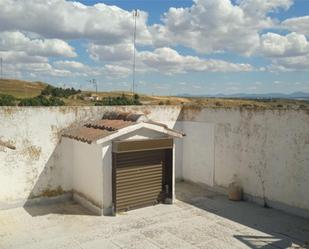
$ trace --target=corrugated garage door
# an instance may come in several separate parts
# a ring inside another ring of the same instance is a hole
[[[167,156],[171,150],[163,149],[157,149],[153,150],[139,151],[131,152],[113,153],[113,168],[114,166],[113,175],[113,200],[116,213],[117,212],[122,211],[126,211],[137,208],[156,204],[162,202],[169,192],[169,188],[165,187],[169,184],[167,170],[169,167]]]
[[[173,187],[172,180],[173,144],[173,139],[167,138],[161,139],[140,140],[122,141],[117,141],[113,142],[113,204],[115,212],[126,211],[137,208],[157,204],[155,203],[163,202],[165,198],[172,198]]]

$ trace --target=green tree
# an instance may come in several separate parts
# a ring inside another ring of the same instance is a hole
[[[5,94],[0,94],[0,106],[14,106],[16,105],[15,101],[16,103],[16,100],[13,96]]]

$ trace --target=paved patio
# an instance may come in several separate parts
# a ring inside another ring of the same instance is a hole
[[[169,248],[185,249],[196,248],[264,248],[309,248],[309,220],[299,218],[271,209],[266,209],[248,202],[230,202],[223,196],[215,194],[188,183],[178,183],[177,188],[177,202],[173,205],[159,205],[132,211],[115,217],[100,217],[91,215],[80,206],[72,202],[48,206],[38,206],[0,211],[0,249],[7,249],[74,249],[102,249],[137,248],[146,249]]]

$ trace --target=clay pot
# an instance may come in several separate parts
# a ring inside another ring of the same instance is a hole
[[[242,199],[242,193],[243,193],[242,189],[239,185],[233,184],[232,183],[229,187],[228,192],[228,196],[229,200],[236,201],[241,201]]]

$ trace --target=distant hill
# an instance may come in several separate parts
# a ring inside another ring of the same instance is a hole
[[[12,79],[0,79],[0,94],[8,94],[13,96],[17,98],[22,98],[33,97],[38,96],[41,92],[47,85],[46,83],[38,82],[32,82],[20,80]]]
[[[185,97],[198,97],[217,98],[232,98],[251,99],[286,99],[305,100],[309,100],[309,93],[303,92],[293,92],[295,93],[288,94],[276,93],[256,94],[248,94],[244,93],[228,94],[230,95],[225,94],[207,95],[200,95],[182,94],[178,95],[178,96]]]
[[[268,94],[246,94],[242,93],[229,95],[220,94],[216,95],[196,95],[184,94],[177,96],[152,96],[144,94],[138,94],[143,105],[171,105],[198,106],[221,107],[240,107],[240,106],[248,108],[292,108],[309,109],[309,93],[300,92],[296,92],[291,94],[270,93]],[[20,99],[34,97],[40,95],[42,90],[49,84],[41,82],[34,82],[11,79],[0,79],[0,94],[8,94]],[[132,92],[119,91],[105,92],[82,91],[81,93],[70,96],[66,98],[60,98],[68,106],[91,106],[95,105],[95,101],[92,101],[84,97],[93,95],[97,95],[101,98],[114,97],[125,95],[127,97],[132,97]],[[305,102],[298,100],[306,100]]]

